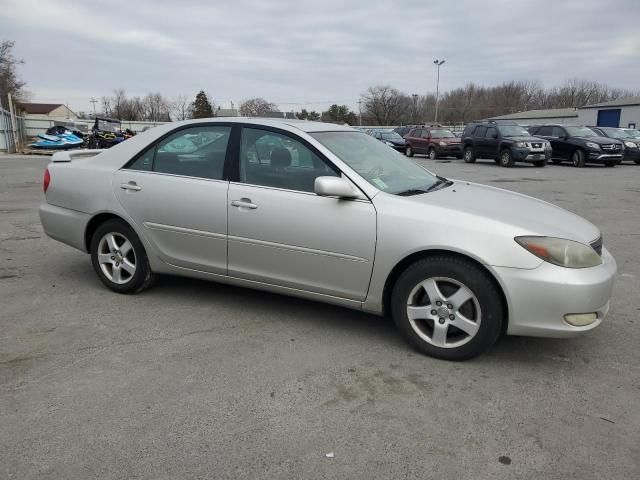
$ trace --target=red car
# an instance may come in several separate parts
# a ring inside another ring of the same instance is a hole
[[[440,157],[449,157],[462,158],[461,139],[457,137],[448,129],[438,126],[427,126],[414,128],[404,137],[407,143],[406,151],[406,155],[410,157],[417,153],[423,153],[428,155],[430,159],[434,160]]]

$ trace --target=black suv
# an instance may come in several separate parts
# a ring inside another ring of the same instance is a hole
[[[584,167],[586,163],[597,163],[612,167],[622,160],[623,144],[618,140],[599,136],[592,130],[583,126],[561,125],[547,125],[530,126],[529,133],[549,140],[552,147],[552,162],[558,164],[566,160],[570,160],[574,166],[579,168]]]
[[[589,126],[589,128],[599,135],[604,137],[613,138],[623,142],[624,146],[623,151],[623,160],[628,161],[632,161],[636,164],[640,165],[640,138],[636,138],[629,132],[621,128]]]
[[[477,158],[490,158],[504,167],[512,167],[515,162],[527,162],[532,163],[537,167],[544,167],[551,156],[551,146],[546,140],[532,136],[522,127],[514,122],[480,121],[482,122],[473,122],[467,125],[462,135],[462,147],[464,162],[473,164]]]

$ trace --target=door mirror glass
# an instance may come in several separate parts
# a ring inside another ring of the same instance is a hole
[[[359,193],[355,187],[350,182],[344,178],[340,177],[324,176],[320,176],[315,179],[314,192],[320,196],[330,196],[342,198],[354,198],[359,197]]]

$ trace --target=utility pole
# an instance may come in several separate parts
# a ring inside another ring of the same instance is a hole
[[[433,62],[435,66],[436,64],[437,70],[437,86],[436,95],[435,114],[434,123],[438,122],[437,121],[438,112],[439,92],[439,74],[440,66],[444,64],[446,60],[439,60],[437,59]]]
[[[93,104],[93,108],[94,118],[96,115],[96,106],[97,100],[95,98],[91,97],[90,102],[91,103]]]
[[[359,126],[362,126],[362,111],[361,107],[362,99],[360,99],[358,100],[359,110]]]

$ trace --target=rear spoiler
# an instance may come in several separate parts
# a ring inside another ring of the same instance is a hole
[[[77,159],[92,157],[97,155],[105,151],[105,149],[83,149],[81,150],[63,151],[54,153],[51,159],[53,163],[54,162],[71,162]]]

